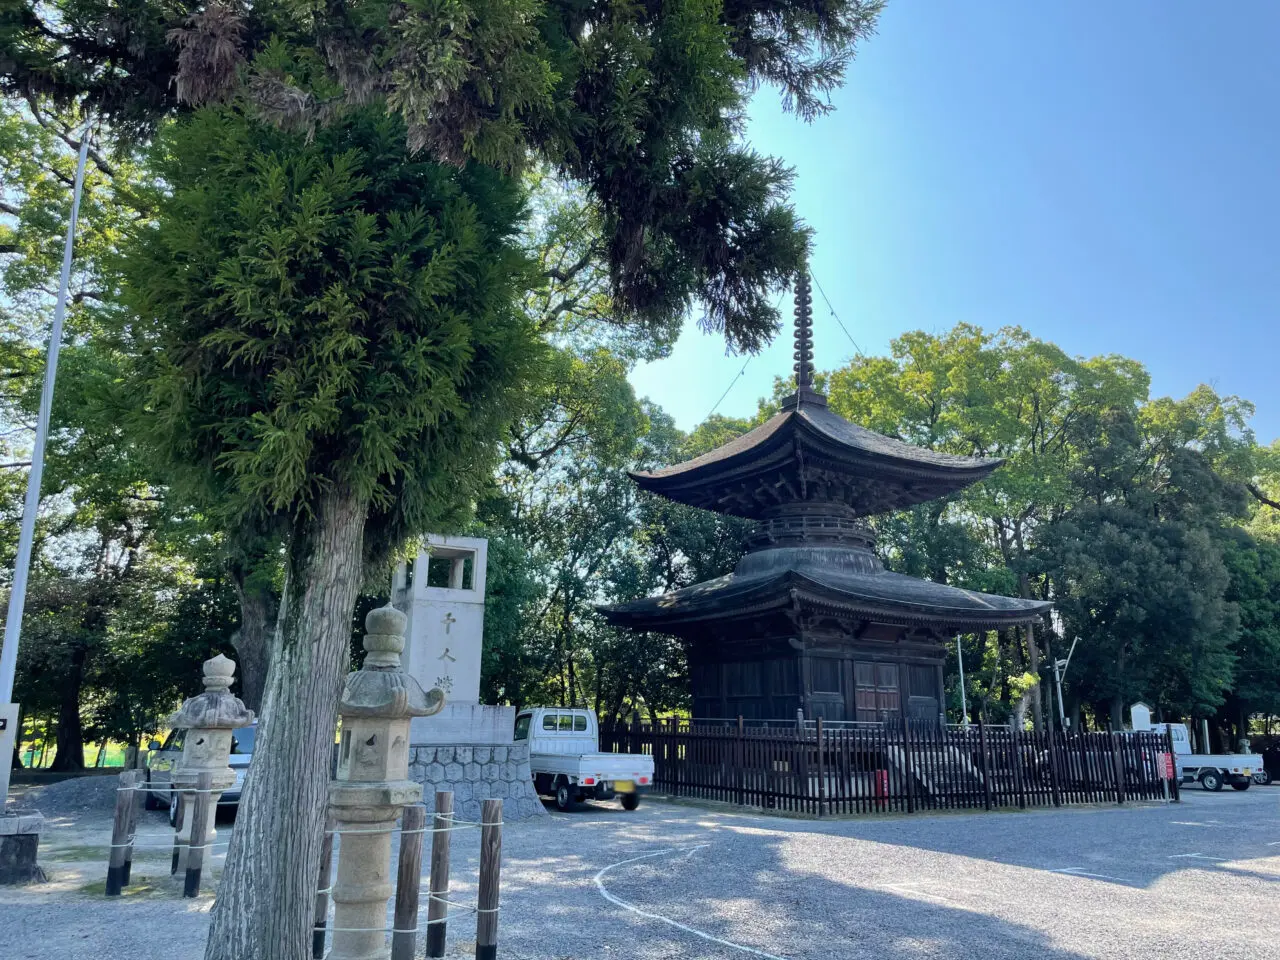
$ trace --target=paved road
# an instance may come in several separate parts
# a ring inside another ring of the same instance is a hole
[[[508,829],[505,841],[501,956],[515,960],[673,960],[955,958],[1063,960],[1141,958],[1280,958],[1280,787],[1255,788],[1244,794],[1187,789],[1181,805],[817,822],[776,819],[651,801],[629,815],[610,803]],[[99,898],[0,893],[0,957],[33,960],[129,955],[132,960],[196,960],[207,915],[161,890],[156,896],[107,904]],[[454,898],[474,898],[475,837],[455,836]],[[464,957],[475,926],[469,917],[450,928],[451,953]]]

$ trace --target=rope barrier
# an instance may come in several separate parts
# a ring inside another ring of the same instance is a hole
[[[147,843],[138,843],[131,839],[125,843],[109,844],[109,849],[124,848],[166,850],[172,850],[174,843],[170,841]],[[227,840],[198,845],[192,845],[179,842],[178,846],[188,850],[200,850],[211,849],[215,847],[229,847],[231,841]]]

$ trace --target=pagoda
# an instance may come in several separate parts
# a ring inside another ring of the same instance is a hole
[[[878,557],[867,517],[939,498],[988,477],[1003,461],[940,453],[891,439],[852,423],[829,410],[826,398],[814,389],[810,283],[807,274],[800,275],[795,291],[795,393],[784,400],[779,413],[752,431],[704,455],[664,469],[630,474],[639,487],[681,503],[757,521],[747,552],[731,574],[661,595],[599,608],[609,622],[635,630],[672,634],[686,641],[695,718],[795,719],[798,709],[809,719],[882,722],[905,715],[917,720],[944,721],[943,680],[944,643],[957,633],[1032,624],[1051,606],[1047,603],[980,593],[887,571]]]

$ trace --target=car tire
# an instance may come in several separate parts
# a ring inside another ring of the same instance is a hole
[[[630,793],[621,795],[621,804],[624,810],[633,811],[638,808],[640,801],[640,796],[635,793]]]
[[[1214,771],[1204,771],[1199,778],[1201,784],[1204,789],[1209,791],[1216,792],[1221,791],[1224,785],[1221,773]]]
[[[1231,783],[1232,788],[1238,791],[1247,791],[1252,784],[1252,777],[1241,780],[1236,780]]]
[[[143,805],[145,810],[157,810],[161,807],[160,803],[153,793],[151,782],[149,776],[144,785]]]
[[[168,810],[169,826],[176,829],[178,821],[178,807],[180,800],[180,794],[175,791],[170,791]]]
[[[1270,785],[1273,781],[1273,776],[1269,771],[1263,770],[1258,770],[1253,776],[1254,782],[1263,785]]]
[[[578,805],[577,797],[571,785],[563,781],[555,787],[555,802],[557,809],[563,812],[569,812],[575,810]]]

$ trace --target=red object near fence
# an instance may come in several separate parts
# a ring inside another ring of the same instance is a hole
[[[1176,779],[1174,759],[1171,753],[1165,752],[1160,755],[1163,762],[1164,778],[1168,780],[1172,780]]]
[[[889,792],[889,771],[886,769],[875,770],[875,795],[878,802],[878,806],[882,809],[887,807]]]

